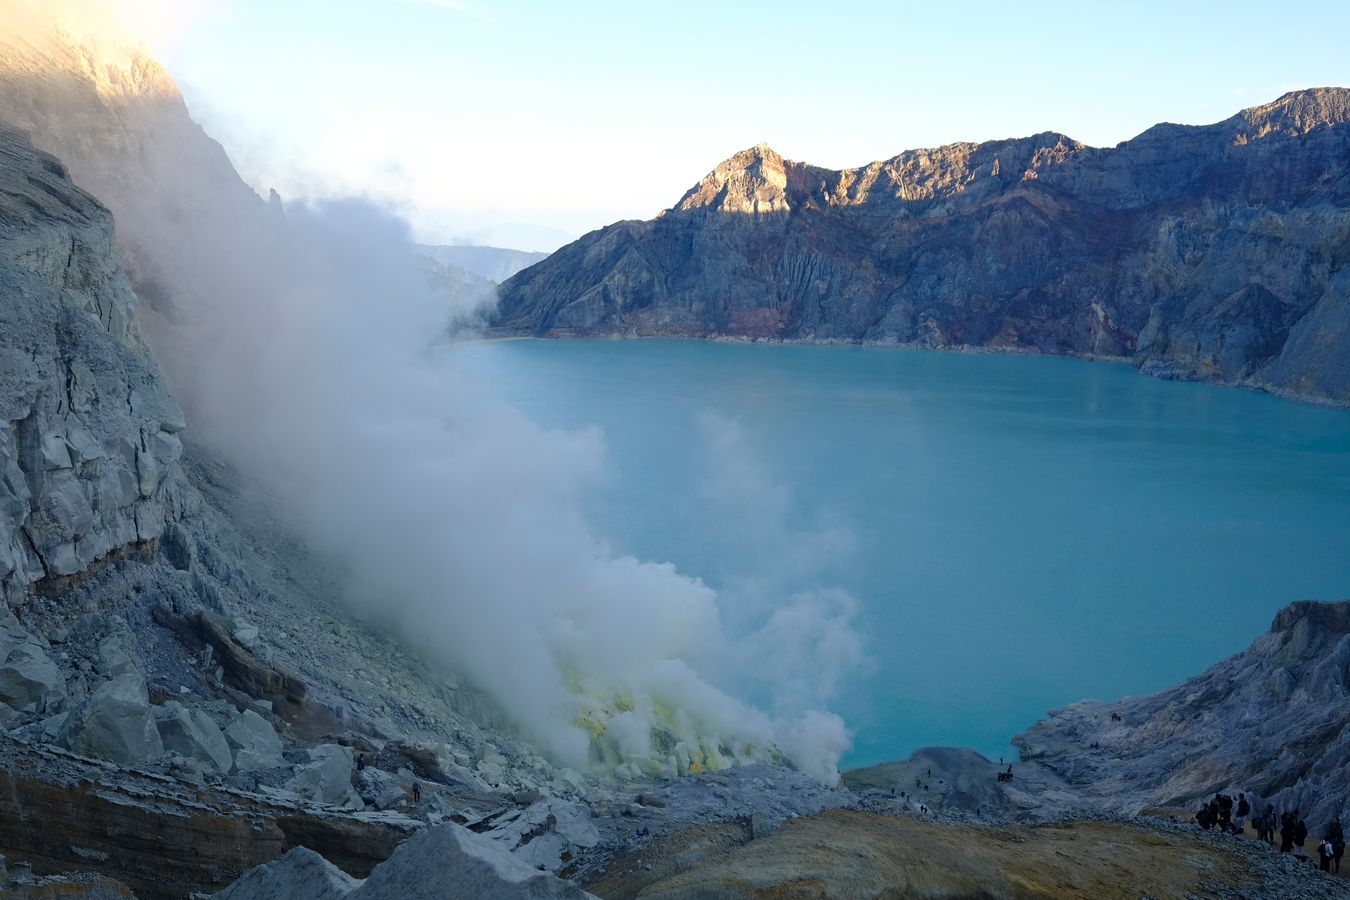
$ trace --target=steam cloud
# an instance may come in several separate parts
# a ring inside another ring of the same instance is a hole
[[[553,432],[534,425],[432,349],[447,324],[446,298],[428,285],[404,224],[360,201],[341,201],[291,209],[233,286],[216,281],[212,295],[231,298],[229,315],[179,316],[212,324],[182,345],[192,347],[194,405],[210,440],[267,483],[295,510],[306,533],[345,563],[354,577],[351,598],[486,689],[556,760],[574,767],[627,760],[654,772],[669,768],[670,742],[684,742],[694,763],[711,767],[768,755],[775,745],[804,770],[829,782],[848,741],[842,721],[818,708],[861,652],[850,624],[854,603],[838,591],[789,595],[743,638],[727,634],[714,590],[672,567],[617,555],[589,529],[580,511],[582,494],[603,474],[605,449],[597,431]],[[786,500],[775,486],[740,469],[751,454],[734,423],[709,418],[710,470],[723,483],[709,486],[729,524],[753,517],[765,553],[782,560],[785,542],[808,546],[823,537],[786,530]],[[774,686],[771,715],[752,709],[714,684]]]

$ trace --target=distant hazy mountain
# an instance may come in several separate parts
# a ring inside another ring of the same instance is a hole
[[[420,249],[425,255],[441,264],[453,267],[486,280],[500,283],[526,268],[546,258],[550,254],[487,246],[467,245],[423,245]]]
[[[787,160],[763,144],[725,160],[670,209],[651,221],[623,221],[587,235],[502,285],[497,328],[527,334],[729,336],[773,339],[858,341],[940,347],[978,347],[1128,359],[1151,374],[1235,383],[1318,400],[1350,405],[1350,90],[1327,88],[1294,92],[1209,127],[1160,124],[1114,148],[1091,148],[1058,133],[913,151],[857,169],[836,171]]]

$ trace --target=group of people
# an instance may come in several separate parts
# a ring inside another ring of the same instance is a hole
[[[1263,811],[1253,816],[1251,803],[1242,792],[1236,797],[1217,792],[1213,799],[1202,804],[1195,817],[1196,823],[1206,830],[1216,828],[1226,833],[1243,834],[1249,815],[1258,839],[1274,847],[1278,828],[1280,852],[1292,852],[1302,856],[1310,830],[1296,808],[1277,815],[1273,805],[1268,803]],[[1317,846],[1321,870],[1339,873],[1341,860],[1345,850],[1344,830],[1337,815],[1326,828]]]
[[[1214,798],[1201,806],[1195,817],[1196,823],[1206,830],[1217,827],[1221,831],[1236,834],[1242,833],[1245,827],[1245,822],[1251,811],[1250,804],[1244,793],[1239,793],[1236,803],[1232,796],[1217,792]]]

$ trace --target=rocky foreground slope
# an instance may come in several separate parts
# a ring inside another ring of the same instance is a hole
[[[1314,830],[1321,828],[1334,816],[1350,817],[1350,601],[1323,603],[1304,601],[1287,606],[1275,618],[1270,630],[1243,652],[1166,691],[1112,703],[1082,702],[1057,711],[1015,739],[1024,760],[1055,773],[1085,802],[1102,809],[1136,812],[1149,806],[1193,808],[1219,791],[1243,791],[1280,811],[1297,809]]]
[[[727,337],[983,348],[1128,359],[1150,374],[1244,385],[1322,402],[1350,403],[1350,89],[1299,90],[1210,126],[1159,125],[1113,148],[1091,148],[1059,133],[911,151],[858,168],[835,171],[785,159],[763,144],[729,157],[654,221],[622,221],[587,235],[504,283],[494,326],[503,334]]]

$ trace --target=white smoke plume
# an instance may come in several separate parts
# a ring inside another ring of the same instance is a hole
[[[578,501],[603,472],[604,446],[597,432],[552,432],[535,426],[432,349],[447,320],[445,298],[426,284],[404,224],[358,201],[292,208],[273,240],[273,273],[262,269],[257,255],[246,270],[249,283],[227,291],[232,310],[193,342],[197,381],[214,386],[199,398],[207,434],[299,511],[305,532],[345,562],[356,579],[352,599],[449,664],[462,668],[556,758],[572,766],[629,760],[657,772],[669,767],[671,743],[684,741],[695,765],[716,766],[781,749],[803,769],[829,781],[848,742],[842,722],[812,705],[829,697],[848,657],[860,651],[849,625],[853,602],[842,595],[788,597],[756,630],[738,640],[726,634],[715,591],[669,566],[617,555],[587,527]],[[776,685],[774,717],[750,708],[713,684],[730,667],[747,680]]]
[[[730,631],[742,636],[741,664],[732,676],[737,683],[749,685],[772,702],[777,713],[788,715],[823,706],[835,698],[845,679],[865,668],[865,654],[855,621],[860,605],[847,591],[829,585],[835,569],[848,564],[855,549],[854,535],[841,518],[823,511],[804,523],[792,490],[773,472],[771,460],[754,445],[739,422],[709,411],[698,422],[704,450],[699,490],[708,530],[725,550],[721,555],[730,568],[717,573],[722,589],[722,604]]]

